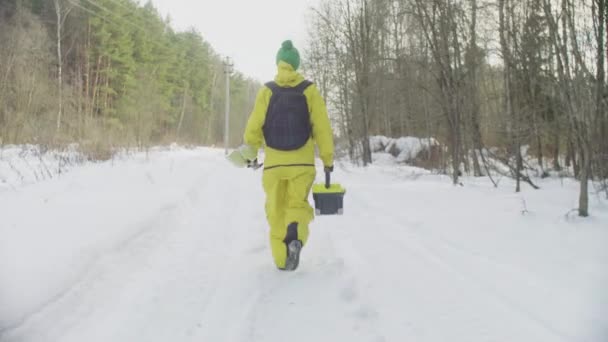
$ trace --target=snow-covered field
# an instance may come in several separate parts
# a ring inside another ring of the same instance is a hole
[[[211,149],[170,149],[104,163],[86,163],[60,175],[26,183],[14,177],[0,187],[0,341],[350,341],[474,342],[479,341],[573,341],[608,342],[608,203],[592,195],[591,217],[583,220],[567,212],[576,207],[577,183],[568,179],[539,179],[540,192],[525,186],[523,194],[515,194],[505,179],[497,190],[485,179],[464,178],[464,187],[452,187],[449,179],[410,167],[393,165],[392,157],[380,154],[375,165],[364,169],[342,164],[333,176],[347,188],[344,216],[318,217],[312,225],[309,243],[304,249],[300,268],[295,273],[283,273],[275,269],[268,249],[260,171],[232,168],[224,159],[222,151]],[[11,171],[0,163],[0,175],[11,175]]]

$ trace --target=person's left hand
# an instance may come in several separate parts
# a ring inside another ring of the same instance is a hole
[[[257,163],[257,150],[249,145],[242,145],[230,153],[227,158],[231,163],[238,167],[247,167],[258,168],[260,164]]]
[[[263,166],[263,163],[258,163],[258,160],[256,159],[252,161],[247,161],[247,167],[249,168],[253,168],[251,169],[256,170]]]

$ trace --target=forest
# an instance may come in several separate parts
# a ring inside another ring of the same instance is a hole
[[[311,11],[308,69],[320,85],[336,116],[343,145],[348,147],[348,156],[366,166],[373,161],[369,137],[374,135],[432,137],[438,138],[446,150],[437,159],[437,167],[450,174],[455,185],[461,175],[490,176],[501,169],[516,180],[516,191],[520,191],[522,181],[537,189],[528,171],[535,169],[534,177],[546,177],[552,171],[573,176],[580,180],[579,215],[587,216],[589,186],[593,183],[593,193],[608,192],[605,181],[608,176],[608,115],[606,109],[606,72],[607,2],[603,0],[325,0]],[[528,165],[530,158],[536,159],[536,167]]]
[[[206,145],[223,144],[226,76],[223,60],[195,29],[184,32],[174,32],[169,18],[162,18],[150,1],[143,5],[131,0],[0,0],[0,144],[34,143],[55,148],[76,143],[94,158],[105,159],[118,147],[145,147],[150,145],[177,142],[181,144]],[[230,74],[230,90],[232,126],[230,142],[237,144],[259,84],[238,72]]]
[[[462,176],[490,177],[496,186],[496,174],[516,179],[516,192],[523,186],[538,188],[533,179],[554,174],[580,179],[579,215],[587,217],[589,193],[608,193],[608,122],[606,77],[608,9],[607,0],[321,0],[307,12],[308,40],[303,50],[303,73],[318,85],[328,106],[340,152],[354,162],[365,166],[373,162],[370,136],[435,138],[442,145],[437,153],[428,153],[428,167],[449,175],[456,185]],[[186,145],[223,146],[226,76],[224,61],[195,29],[176,33],[169,18],[163,18],[149,0],[145,5],[133,0],[0,0],[0,144],[36,144],[51,149],[76,144],[94,160],[108,159],[117,148],[138,148],[175,143]],[[230,129],[229,147],[238,144],[260,84],[242,73],[229,71]]]

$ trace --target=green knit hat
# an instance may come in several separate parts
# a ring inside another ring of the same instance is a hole
[[[276,62],[277,66],[280,61],[284,61],[292,66],[294,70],[297,70],[300,64],[300,58],[298,50],[293,46],[292,40],[287,40],[282,43],[282,47],[279,50],[276,57]]]

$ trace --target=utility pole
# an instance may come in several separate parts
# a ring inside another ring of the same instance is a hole
[[[226,81],[225,110],[225,125],[224,140],[225,154],[228,154],[229,130],[229,123],[230,101],[230,76],[233,70],[233,64],[228,56],[224,60],[224,72],[226,76]]]

